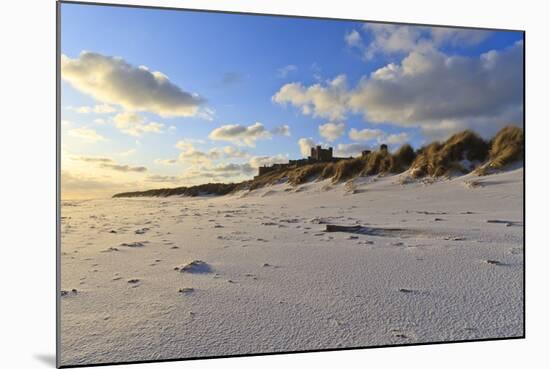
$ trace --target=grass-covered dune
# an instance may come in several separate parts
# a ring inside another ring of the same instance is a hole
[[[514,162],[519,161],[524,159],[524,131],[518,128],[510,126],[503,129],[490,141],[490,149],[488,155],[488,161],[483,165],[476,169],[476,173],[479,175],[484,175],[502,169],[507,165]]]
[[[207,195],[224,195],[232,192],[235,188],[236,184],[211,183],[185,187],[155,189],[144,191],[127,192],[115,194],[113,197],[146,197],[150,196],[163,197],[178,195],[183,196],[189,196],[191,197]]]
[[[314,180],[330,179],[336,183],[362,176],[392,174],[407,172],[412,178],[433,177],[447,177],[457,174],[465,174],[473,171],[478,175],[485,175],[504,168],[511,163],[523,160],[524,150],[524,134],[521,128],[509,125],[500,131],[490,141],[486,141],[474,132],[468,130],[455,134],[443,142],[434,142],[415,151],[410,145],[405,144],[393,153],[383,149],[376,150],[365,156],[342,160],[337,162],[315,163],[293,168],[285,168],[266,173],[251,180],[238,183],[211,183],[187,187],[156,189],[116,194],[112,197],[136,197],[155,196],[162,197],[178,195],[183,196],[223,195],[242,190],[252,190],[276,183],[287,182],[294,186]]]

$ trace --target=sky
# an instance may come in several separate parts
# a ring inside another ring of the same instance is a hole
[[[236,182],[252,178],[260,166],[305,157],[312,145],[333,146],[335,155],[349,157],[385,143],[393,150],[406,143],[416,148],[435,140],[442,140],[459,131],[471,129],[488,139],[507,124],[523,126],[523,36],[521,32],[480,30],[281,17],[103,6],[62,3],[61,8],[61,183],[63,199],[105,198],[117,192],[192,185],[211,182]]]

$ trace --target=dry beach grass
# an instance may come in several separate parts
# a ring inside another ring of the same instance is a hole
[[[522,129],[514,126],[502,128],[493,139],[488,142],[475,133],[468,130],[456,134],[443,142],[434,142],[415,151],[408,143],[392,153],[384,149],[376,150],[364,156],[332,162],[313,163],[293,168],[285,168],[269,172],[250,180],[238,183],[212,183],[195,186],[148,190],[116,194],[114,197],[158,196],[162,197],[180,195],[193,197],[203,195],[224,195],[243,190],[254,190],[278,183],[286,183],[296,186],[315,180],[331,179],[334,184],[362,176],[394,174],[406,172],[414,179],[429,177],[450,177],[456,174],[465,174],[473,171],[477,175],[487,174],[491,171],[499,170],[511,163],[523,159],[524,135]]]

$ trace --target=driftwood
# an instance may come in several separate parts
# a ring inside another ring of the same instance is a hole
[[[359,232],[363,231],[364,227],[360,226],[361,225],[353,226],[346,226],[336,225],[326,224],[326,228],[325,231],[328,232],[350,232],[352,233]]]
[[[411,229],[389,228],[364,227],[360,225],[346,226],[340,225],[326,224],[325,232],[343,232],[359,234],[371,236],[388,237],[395,237],[404,238],[413,237],[421,233],[417,230]]]

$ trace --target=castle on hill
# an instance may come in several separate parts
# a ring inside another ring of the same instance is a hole
[[[277,171],[283,169],[297,168],[298,167],[309,164],[327,162],[337,162],[343,160],[351,159],[353,157],[333,157],[333,148],[331,147],[325,149],[318,145],[311,148],[310,156],[308,158],[295,160],[289,160],[289,162],[284,164],[274,164],[270,166],[262,166],[258,168],[258,176],[260,176],[273,171]],[[369,149],[362,152],[362,156],[367,156],[370,152]]]

